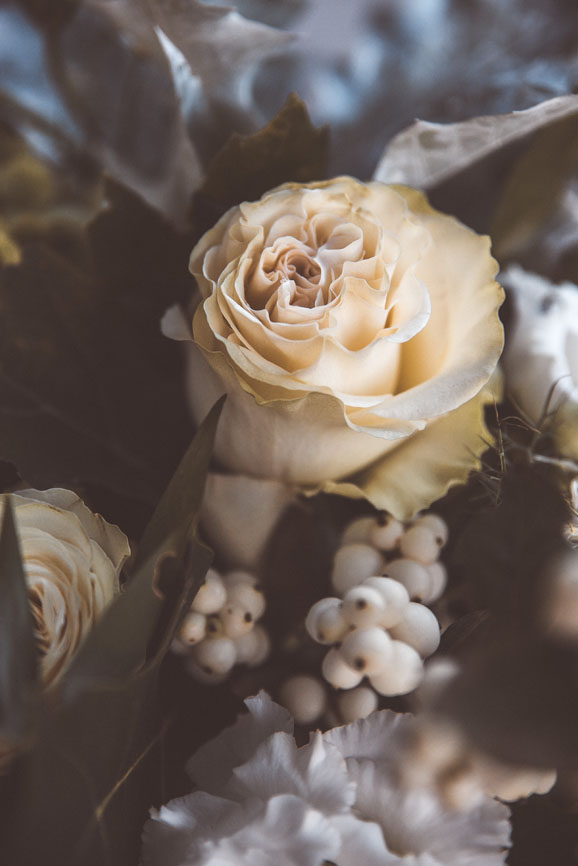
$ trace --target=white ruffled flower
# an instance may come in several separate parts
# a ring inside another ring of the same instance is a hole
[[[328,860],[339,866],[396,866],[496,866],[503,863],[509,840],[508,808],[488,798],[470,811],[448,811],[432,788],[402,790],[397,781],[407,717],[387,711],[376,712],[367,719],[323,734],[315,733],[308,744],[298,749],[292,735],[293,724],[289,714],[263,694],[246,701],[250,712],[202,748],[191,759],[188,770],[199,791],[153,811],[144,831],[143,866],[288,866],[319,866]]]
[[[560,453],[578,460],[578,286],[568,282],[556,286],[542,277],[525,271],[518,266],[511,266],[502,276],[509,296],[513,299],[515,314],[514,325],[509,334],[504,360],[507,386],[515,401],[532,422],[538,423],[546,410],[554,413],[549,422]]]

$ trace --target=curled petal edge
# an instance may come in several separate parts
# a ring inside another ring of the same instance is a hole
[[[498,371],[486,386],[473,398],[459,408],[432,422],[422,431],[412,436],[362,471],[341,482],[329,482],[306,493],[312,494],[322,491],[352,498],[367,499],[377,508],[385,510],[401,520],[409,519],[418,511],[445,495],[451,487],[465,482],[472,470],[480,470],[482,453],[494,442],[483,418],[486,405],[499,401],[502,390],[502,377]]]

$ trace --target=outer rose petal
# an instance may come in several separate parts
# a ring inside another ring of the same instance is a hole
[[[430,424],[424,431],[404,441],[392,452],[348,481],[326,483],[319,489],[353,498],[366,498],[376,507],[387,511],[400,520],[405,520],[446,493],[450,487],[465,482],[471,470],[480,468],[480,457],[492,439],[484,421],[484,406],[499,401],[501,390],[500,377],[496,374],[491,383],[475,397],[454,411]]]
[[[72,512],[78,518],[88,537],[99,545],[102,550],[110,560],[117,574],[130,554],[130,547],[124,533],[116,526],[107,522],[98,514],[93,513],[84,503],[75,492],[61,488],[52,488],[44,491],[28,489],[12,494],[13,500],[16,505],[23,499],[46,503],[64,511]]]

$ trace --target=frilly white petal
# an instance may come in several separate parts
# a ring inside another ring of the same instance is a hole
[[[251,712],[209,744],[190,763],[193,777],[211,787],[212,793],[198,792],[154,812],[144,831],[144,866],[298,866],[320,866],[326,859],[339,866],[497,866],[504,863],[509,838],[508,807],[485,797],[476,807],[455,812],[444,805],[435,788],[422,785],[404,788],[399,781],[410,717],[387,711],[376,712],[364,720],[321,734],[313,734],[308,745],[299,749],[289,731],[288,715],[263,694],[246,702]]]
[[[245,866],[317,866],[325,860],[333,860],[339,851],[340,835],[329,819],[306,802],[291,794],[277,794],[264,803],[254,800],[241,804],[203,794],[194,794],[175,801],[158,811],[154,810],[143,832],[143,866]]]
[[[337,815],[333,820],[334,826],[339,830],[341,838],[341,848],[335,862],[342,866],[395,866],[401,862],[399,856],[390,852],[385,842],[382,830],[377,823],[361,819],[356,814]]]
[[[325,742],[321,734],[313,735],[311,742],[306,746],[298,748],[293,737],[287,734],[277,733],[270,737],[256,749],[252,760],[234,771],[234,781],[226,787],[227,794],[236,798],[240,796],[257,796],[264,800],[274,796],[280,789],[301,797],[314,807],[326,813],[341,812],[350,807],[355,799],[355,786],[349,782],[345,762],[337,749]]]
[[[568,282],[556,285],[535,274],[527,272],[518,266],[511,266],[503,275],[503,280],[514,303],[515,319],[509,336],[504,361],[507,388],[521,409],[534,423],[538,423],[547,409],[556,413],[547,420],[555,435],[559,449],[564,454],[578,460],[578,287]]]
[[[251,759],[260,745],[272,735],[278,732],[293,733],[293,721],[291,715],[281,706],[273,702],[265,692],[260,692],[257,696],[246,699],[245,703],[249,710],[248,714],[240,715],[235,723],[221,732],[217,737],[202,746],[187,763],[187,771],[197,786],[211,793],[220,793],[232,775],[233,770]]]

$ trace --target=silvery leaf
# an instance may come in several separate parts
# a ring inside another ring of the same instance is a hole
[[[393,138],[387,147],[374,174],[374,180],[390,183],[403,183],[420,188],[431,189],[500,149],[519,141],[526,136],[555,122],[578,113],[578,96],[571,95],[553,98],[523,111],[517,111],[506,114],[484,116],[453,124],[432,123],[419,120]]]

